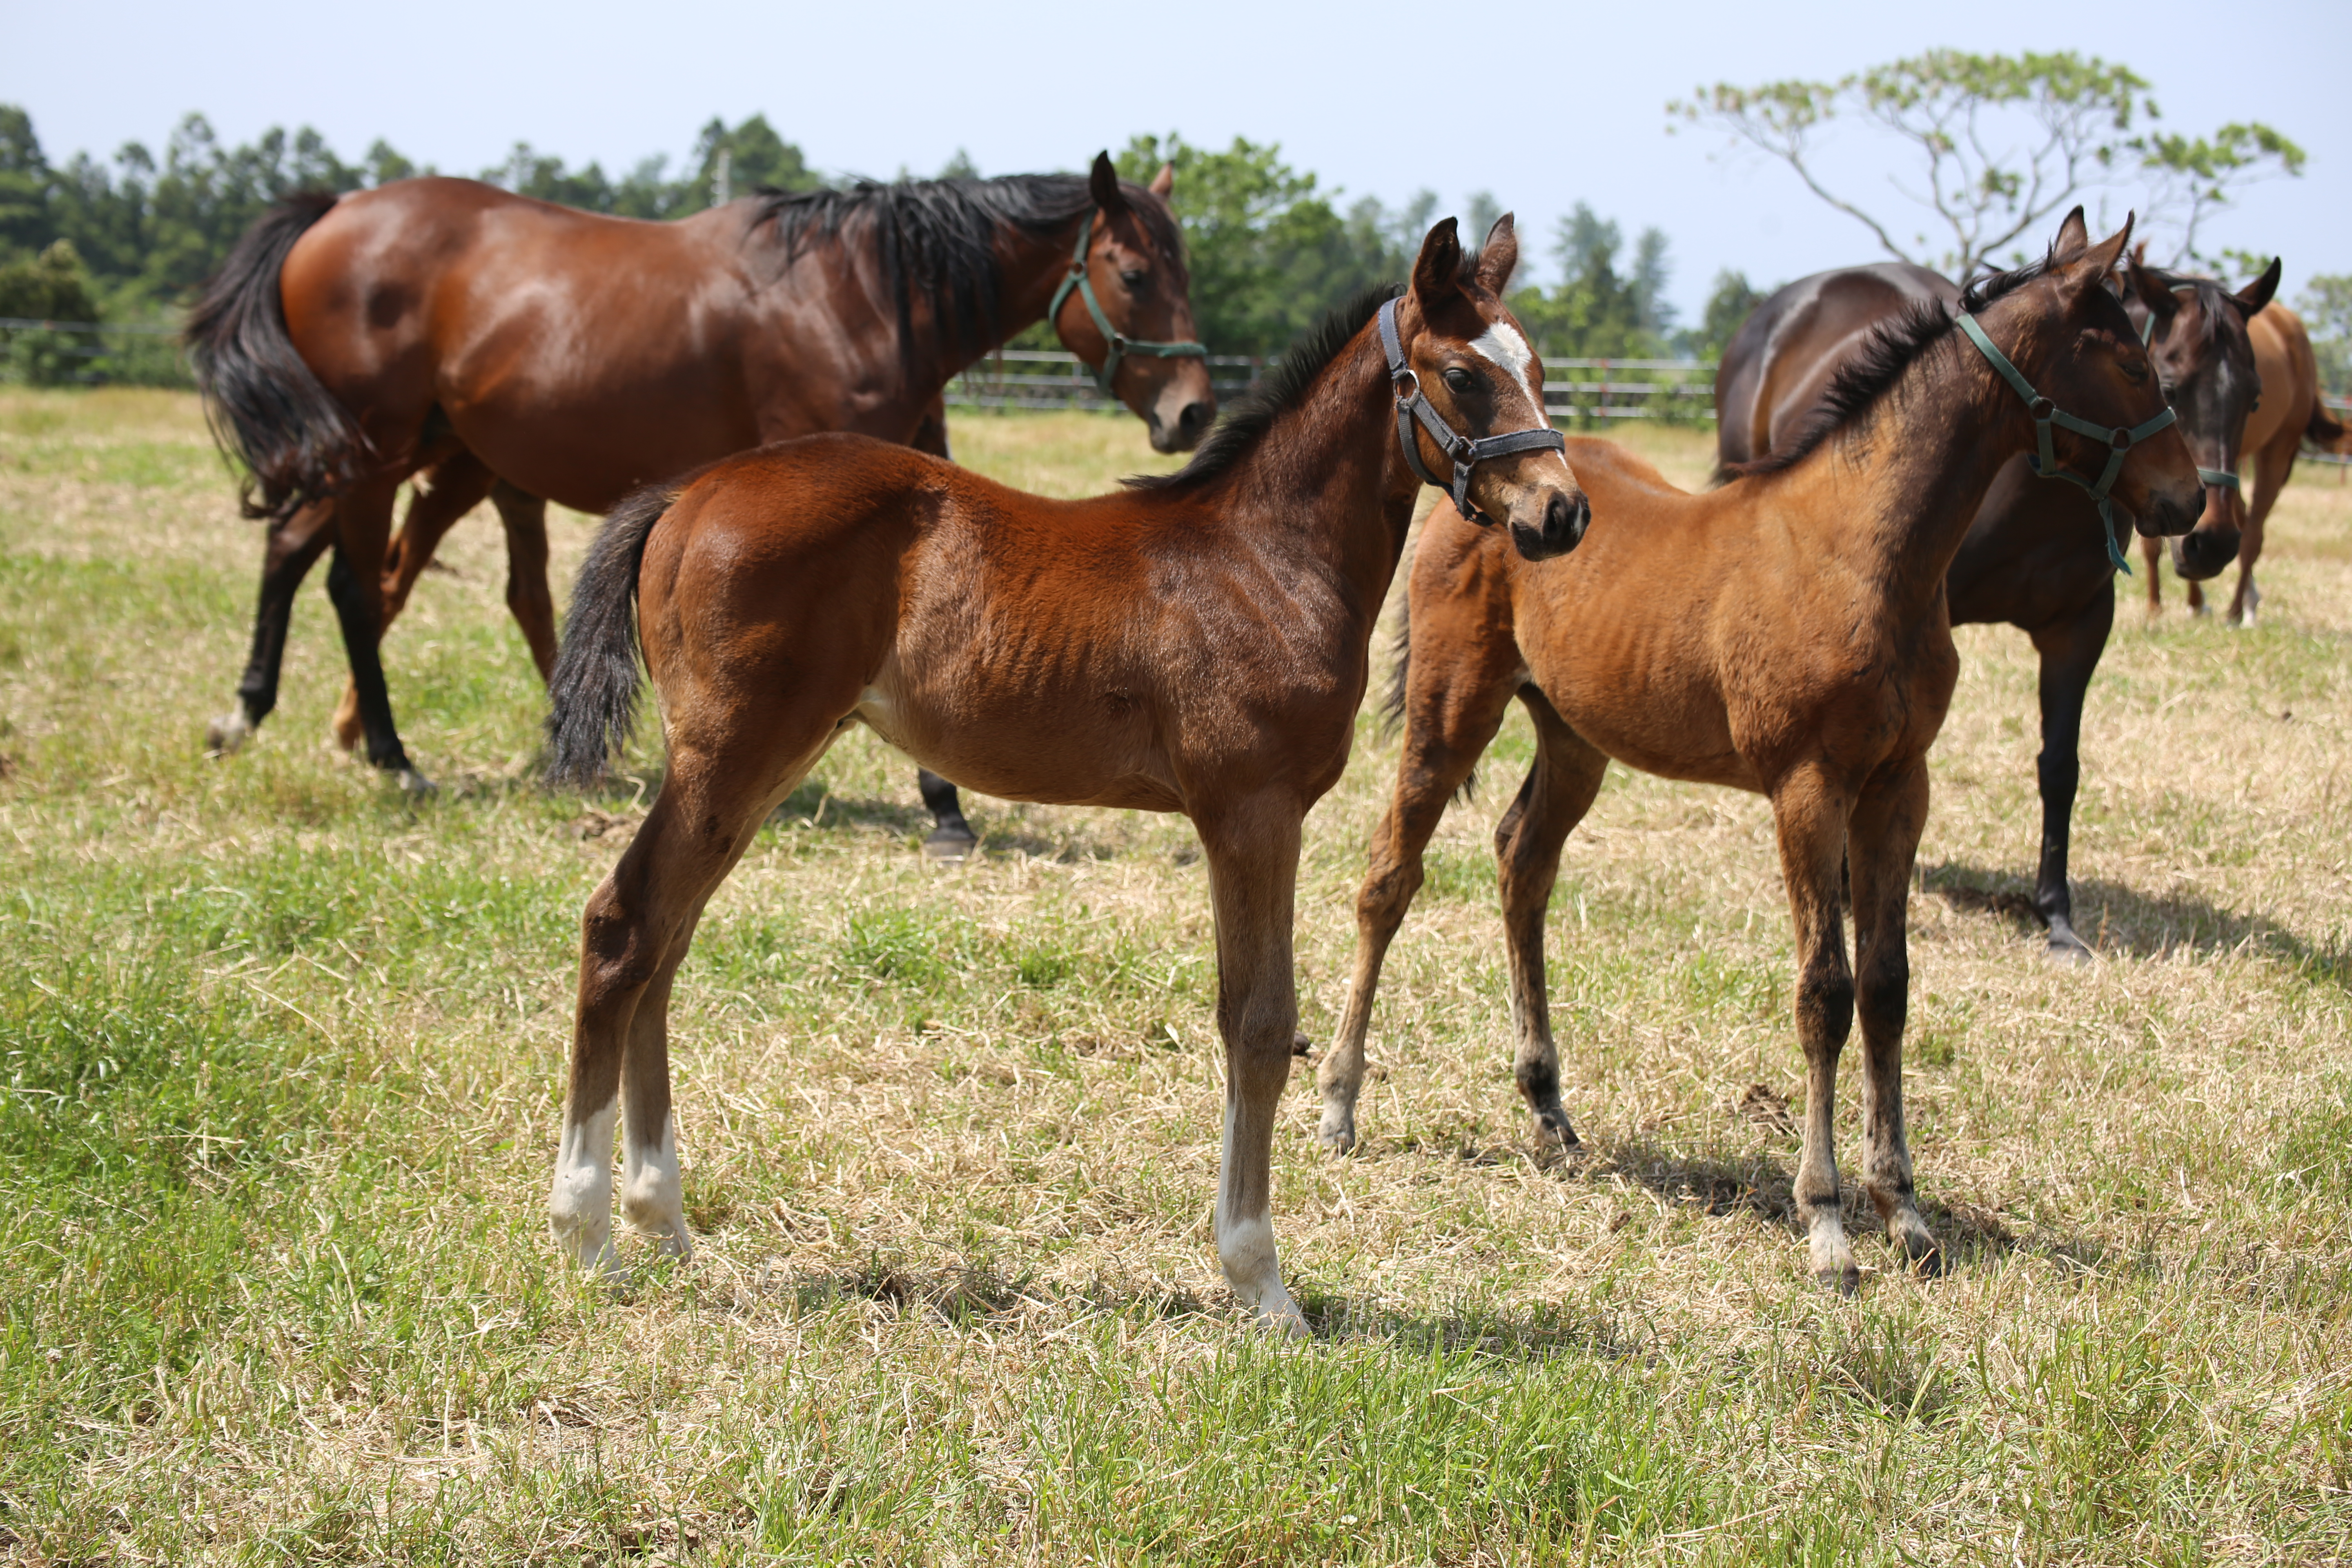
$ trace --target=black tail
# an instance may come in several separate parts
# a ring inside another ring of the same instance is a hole
[[[284,262],[294,243],[336,204],[332,193],[304,192],[283,200],[242,236],[189,313],[184,336],[216,441],[241,459],[247,472],[240,501],[247,516],[282,518],[350,478],[370,454],[370,444],[351,414],[320,382],[294,347],[286,324],[278,279]]]
[[[635,613],[639,568],[647,538],[677,493],[674,483],[646,488],[626,498],[611,512],[593,542],[575,583],[551,687],[547,775],[552,784],[583,788],[602,778],[612,757],[626,745],[633,731],[641,671]]]

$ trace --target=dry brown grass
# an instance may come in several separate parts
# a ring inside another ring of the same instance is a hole
[[[636,818],[628,789],[584,806],[521,789],[537,694],[502,608],[495,528],[461,526],[388,650],[404,732],[446,798],[413,814],[321,742],[342,675],[322,606],[305,601],[279,716],[226,767],[194,753],[238,669],[256,551],[184,398],[0,394],[0,847],[21,889],[0,929],[27,983],[120,1013],[142,963],[281,1043],[254,1071],[315,1086],[296,1154],[187,1169],[187,1198],[77,1178],[16,1188],[7,1365],[27,1391],[0,1405],[0,1526],[26,1558],[273,1558],[1360,1561],[2325,1561],[2352,1551],[2347,1051],[2352,491],[2305,475],[2273,519],[2261,630],[2125,617],[2091,698],[2075,843],[2078,922],[2104,956],[2086,973],[2052,968],[2014,908],[2035,854],[2032,651],[2008,628],[1969,628],[1915,900],[1910,1100],[1924,1206],[1957,1256],[1946,1279],[1911,1279],[1874,1243],[1858,1303],[1815,1294],[1786,1210],[1801,1071],[1788,1016],[1790,939],[1761,802],[1616,772],[1566,857],[1550,937],[1567,1103],[1594,1152],[1571,1169],[1530,1157],[1511,1088],[1488,835],[1529,752],[1517,719],[1434,845],[1431,880],[1389,962],[1355,1158],[1318,1157],[1304,1074],[1277,1153],[1277,1226],[1321,1343],[1286,1356],[1243,1344],[1207,1241],[1219,1092],[1204,875],[1181,819],[977,802],[987,854],[956,869],[920,859],[912,767],[859,731],[839,745],[715,900],[679,989],[675,1047],[697,1261],[607,1300],[562,1273],[539,1220],[569,1020],[570,921]],[[1341,1005],[1362,847],[1395,763],[1367,720],[1355,763],[1307,826],[1298,951],[1306,1029],[1325,1038]],[[1131,421],[1061,416],[957,420],[960,458],[1028,489],[1080,494],[1150,460]],[[110,1351],[131,1309],[192,1327],[143,1365]],[[1575,1483],[1514,1491],[1507,1452],[1578,1452]],[[1704,475],[1701,437],[1627,432],[1678,480]],[[226,888],[247,914],[197,928],[171,913]],[[153,1248],[220,1261],[165,1288]],[[80,1202],[177,1215],[137,1249],[142,1221]],[[556,520],[565,581],[589,523]]]

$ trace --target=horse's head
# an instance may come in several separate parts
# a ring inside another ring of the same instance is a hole
[[[1397,350],[1391,370],[1409,458],[1422,477],[1451,491],[1472,520],[1504,521],[1520,555],[1536,562],[1564,554],[1581,542],[1591,510],[1552,429],[1542,396],[1542,365],[1502,298],[1517,258],[1514,219],[1507,213],[1495,223],[1477,256],[1465,263],[1454,218],[1443,219],[1426,235],[1407,294],[1393,305]],[[1411,408],[1416,395],[1434,415],[1443,435]]]
[[[1164,453],[1193,449],[1214,421],[1215,405],[1202,345],[1195,341],[1187,271],[1177,227],[1165,202],[1172,187],[1172,168],[1164,165],[1147,188],[1121,183],[1106,153],[1092,166],[1088,187],[1094,204],[1067,278],[1055,296],[1049,317],[1063,343],[1095,370],[1099,385],[1147,422],[1152,448]]]
[[[2189,532],[2202,508],[2202,490],[2195,461],[2168,407],[2154,365],[2125,307],[2105,284],[2129,238],[2132,222],[2105,242],[2091,243],[2078,205],[2065,219],[2042,264],[1982,279],[1969,289],[1962,300],[1964,328],[1974,319],[1976,341],[2009,384],[2002,399],[2020,398],[2033,426],[2036,466],[2044,477],[2069,479],[2126,513],[2144,535],[2168,536]]]
[[[2179,427],[2207,483],[2203,510],[2193,531],[2175,539],[2170,551],[2176,569],[2187,580],[2216,576],[2237,556],[2245,513],[2236,474],[2246,421],[2259,401],[2261,384],[2247,325],[2249,319],[2270,301],[2281,279],[2281,262],[2275,258],[2263,274],[2233,295],[2210,280],[2180,278],[2146,267],[2136,257],[2125,272],[2132,292],[2150,318],[2149,350],[2163,390],[2179,416]]]

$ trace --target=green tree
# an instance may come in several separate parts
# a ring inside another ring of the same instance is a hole
[[[51,235],[49,196],[52,176],[28,114],[18,106],[0,104],[0,259],[37,249]]]
[[[1733,336],[1766,295],[1752,287],[1743,272],[1726,268],[1717,273],[1702,314],[1700,326],[1695,333],[1685,334],[1682,346],[1689,357],[1718,360]]]
[[[2315,275],[2300,294],[2295,304],[2309,329],[2324,387],[2338,395],[2352,394],[2352,274]]]
[[[1673,309],[1663,297],[1670,277],[1666,237],[1656,228],[1646,229],[1637,239],[1632,276],[1621,276],[1617,268],[1624,239],[1619,224],[1597,216],[1587,203],[1578,202],[1556,230],[1555,253],[1560,264],[1560,283],[1549,293],[1533,285],[1515,291],[1509,303],[1542,354],[1573,357],[1624,358],[1663,356]]]
[[[0,317],[86,323],[99,317],[80,260],[70,241],[59,237],[35,258],[0,268]],[[0,339],[5,346],[4,363],[13,377],[45,385],[72,379],[84,363],[75,350],[88,346],[88,338],[76,334],[18,331]]]
[[[755,114],[731,129],[716,117],[701,130],[689,161],[692,171],[678,185],[673,216],[681,216],[760,190],[800,191],[819,189],[825,182],[809,168],[800,147],[781,138],[762,114]]]
[[[2179,233],[2181,258],[2192,255],[2197,224],[2249,181],[2270,174],[2300,172],[2303,152],[2269,127],[2249,122],[2199,139],[2133,133],[2137,121],[2159,118],[2147,81],[2126,67],[2067,52],[2002,56],[1939,49],[1829,81],[1783,80],[1749,88],[1721,82],[1666,106],[1671,120],[1711,123],[1790,166],[1815,195],[1864,226],[1888,254],[1960,275],[2035,247],[2054,218],[2095,186],[2135,183],[2149,203],[2141,216]],[[1920,229],[1833,189],[1821,167],[1822,139],[1841,116],[1862,119],[1909,147],[1916,184],[1895,189],[1931,216]]]

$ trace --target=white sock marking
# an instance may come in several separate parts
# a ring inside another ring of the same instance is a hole
[[[625,1141],[625,1162],[621,1200],[623,1210],[635,1226],[656,1236],[658,1248],[681,1258],[690,1255],[691,1246],[682,1208],[682,1179],[673,1117],[666,1120],[658,1143],[650,1147],[641,1145],[633,1134]]]
[[[551,1226],[557,1240],[582,1268],[610,1273],[617,1267],[611,1243],[612,1153],[618,1107],[611,1102],[579,1123],[565,1125],[549,1200]]]

